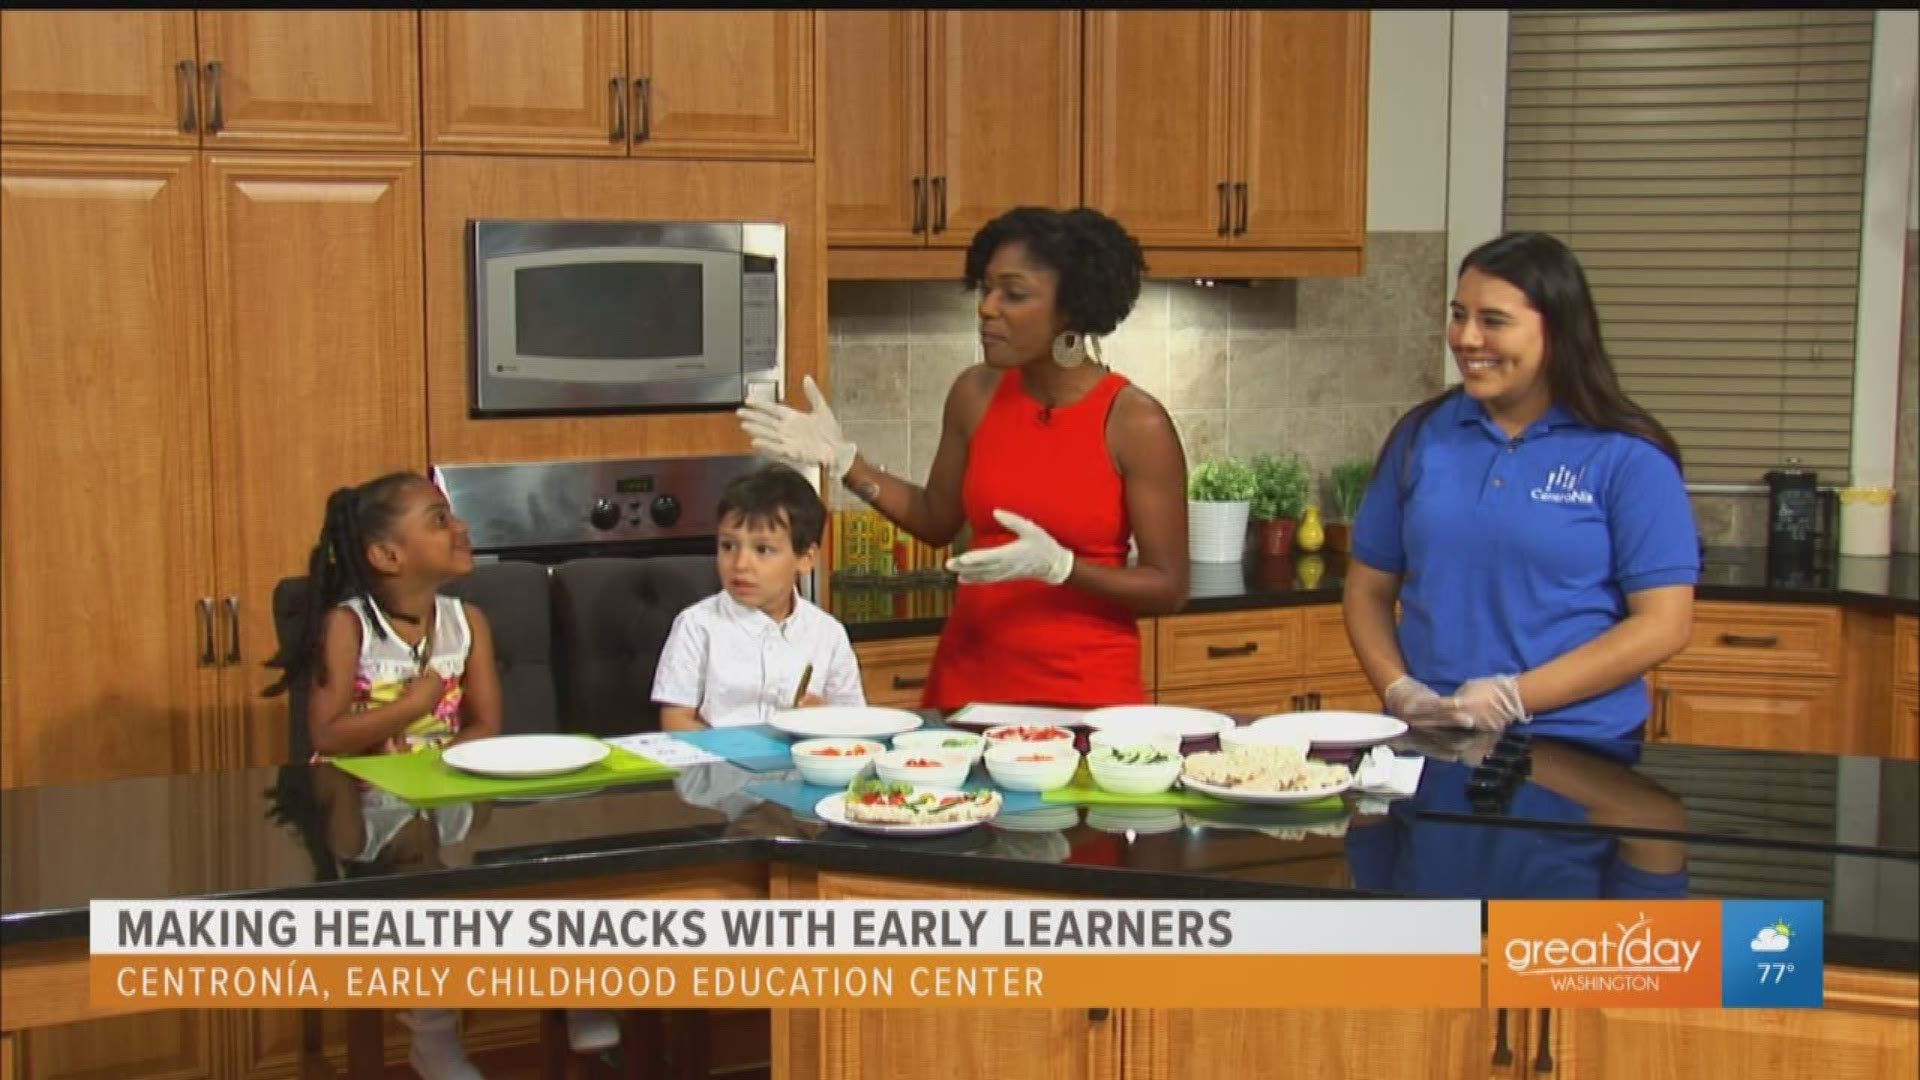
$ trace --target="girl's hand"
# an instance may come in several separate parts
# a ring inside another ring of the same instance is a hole
[[[410,712],[431,713],[438,704],[445,692],[447,681],[434,670],[428,669],[409,682],[397,703],[405,705]]]

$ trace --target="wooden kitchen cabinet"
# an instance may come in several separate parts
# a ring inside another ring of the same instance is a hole
[[[1894,657],[1892,677],[1892,708],[1887,752],[1891,757],[1920,758],[1920,617],[1902,615],[1896,617],[1894,623]]]
[[[1310,1077],[1320,1080],[1367,1080],[1390,1077],[1400,1080],[1454,1080],[1489,1076],[1495,1041],[1495,1013],[1490,1010],[1128,1010],[1123,1013],[1124,1046],[1122,1080],[1207,1080],[1248,1074],[1248,1062],[1265,1063],[1253,1074]]]
[[[721,159],[811,160],[813,148],[813,15],[812,11],[542,10],[538,11],[425,11],[422,54],[427,148],[434,151]]]
[[[1546,1026],[1547,1054],[1541,1054],[1540,1010],[1531,1010],[1528,1043],[1522,1061],[1548,1066],[1525,1075],[1549,1075],[1560,1080],[1771,1080],[1815,1076],[1836,1080],[1867,1080],[1911,1074],[1920,1046],[1920,1020],[1915,1020],[1916,984],[1912,974],[1828,968],[1825,1007],[1818,1010],[1706,1009],[1554,1009]]]
[[[1648,734],[1656,742],[1845,754],[1854,750],[1849,718],[1840,714],[1831,681],[1782,676],[1711,674],[1662,670],[1653,677],[1655,703]]]
[[[0,153],[0,551],[0,784],[7,786],[189,771],[210,764],[205,736],[219,691],[213,652],[215,578],[212,511],[200,168],[195,153],[171,151],[30,149],[9,147]]]
[[[822,151],[829,243],[834,248],[964,248],[981,224],[1020,204],[1065,207],[1079,204],[1081,191],[1080,11],[822,11],[823,121]],[[957,277],[961,264],[956,250],[891,267],[927,267],[923,277]],[[887,269],[884,253],[835,254],[835,276],[861,261]]]
[[[1091,11],[1086,14],[1085,111],[1086,203],[1125,221],[1145,247],[1189,249],[1185,254],[1162,253],[1158,273],[1178,272],[1182,264],[1235,266],[1206,250],[1308,249],[1322,253],[1314,272],[1357,274],[1365,240],[1368,20],[1366,12],[1203,11]]]
[[[0,138],[6,141],[104,145],[221,146],[266,149],[394,150],[418,147],[418,13],[409,11],[281,10],[193,12],[6,12],[0,20]]]
[[[278,580],[304,572],[329,491],[397,470],[426,471],[425,348],[420,247],[422,183],[419,156],[314,158],[286,154],[208,155],[206,163],[207,287],[217,562],[223,636],[218,644],[226,705],[221,760],[236,766],[281,763],[287,751],[285,699],[259,696],[280,674],[263,666],[277,646],[269,599]]]
[[[869,705],[914,709],[919,707],[938,639],[934,637],[918,637],[856,643],[854,650],[860,666],[864,694]]]
[[[274,640],[269,604],[274,581],[303,572],[328,491],[394,468],[425,469],[423,339],[419,258],[420,185],[418,157],[336,159],[187,152],[7,148],[4,157],[4,453],[0,453],[0,542],[8,553],[0,599],[5,756],[0,782],[15,786],[276,763],[286,751],[284,700],[260,701]]]

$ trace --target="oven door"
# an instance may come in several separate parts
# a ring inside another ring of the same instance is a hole
[[[474,415],[736,406],[744,400],[742,294],[744,256],[739,252],[690,247],[614,245],[475,255],[473,288]]]

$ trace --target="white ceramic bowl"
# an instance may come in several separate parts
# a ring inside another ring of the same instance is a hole
[[[966,755],[970,763],[979,761],[987,748],[987,742],[981,734],[974,732],[934,729],[909,732],[895,736],[892,741],[894,748],[935,751]]]
[[[1220,742],[1223,750],[1229,751],[1241,746],[1264,746],[1297,748],[1303,756],[1310,750],[1311,740],[1306,734],[1275,727],[1262,728],[1249,725],[1241,726],[1222,732]]]
[[[971,770],[971,760],[963,754],[946,751],[919,749],[893,749],[880,754],[876,760],[876,770],[880,779],[890,783],[911,783],[918,787],[958,789],[963,788]],[[928,761],[938,763],[931,766],[908,765],[907,762]]]
[[[810,784],[827,787],[845,787],[873,767],[877,759],[887,748],[879,742],[864,739],[823,738],[798,741],[791,746],[793,761],[803,780]],[[864,749],[864,754],[824,755],[818,752],[825,749],[848,750],[856,747]]]
[[[1000,745],[1036,746],[1043,745],[1057,745],[1072,748],[1076,737],[1072,730],[1051,725],[1002,725],[987,729],[985,733],[988,749]],[[1044,730],[1052,730],[1058,734],[1041,739],[1015,738],[1020,732],[1037,733]]]
[[[1082,756],[1070,746],[1047,743],[1034,745],[999,745],[988,750],[985,759],[988,775],[1000,786],[1010,791],[1041,792],[1066,786],[1071,782]],[[1018,759],[1031,757],[1045,758],[1041,761],[1023,761]]]
[[[1150,764],[1124,764],[1112,761],[1108,756],[1111,747],[1089,754],[1087,760],[1089,770],[1096,785],[1103,790],[1116,794],[1144,795],[1161,793],[1170,789],[1182,772],[1183,762],[1179,753],[1170,754],[1166,760]]]
[[[1121,834],[1129,832],[1145,835],[1169,832],[1181,827],[1184,818],[1179,810],[1171,808],[1131,806],[1095,806],[1087,808],[1086,825],[1102,832]]]
[[[1170,732],[1137,730],[1125,727],[1095,730],[1089,737],[1089,750],[1105,746],[1120,748],[1142,745],[1149,745],[1171,753],[1179,753],[1182,742],[1180,735]]]

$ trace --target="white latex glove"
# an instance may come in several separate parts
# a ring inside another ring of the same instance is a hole
[[[1017,537],[1014,541],[997,547],[971,550],[947,561],[946,568],[958,574],[962,583],[986,583],[1035,578],[1057,585],[1065,581],[1072,571],[1074,555],[1031,520],[1004,510],[994,510],[994,518]]]
[[[1512,723],[1529,721],[1530,717],[1523,704],[1515,676],[1496,675],[1471,680],[1460,686],[1450,700],[1454,717],[1460,726],[1480,731],[1500,731]]]
[[[736,414],[755,449],[768,455],[807,465],[827,467],[836,482],[844,477],[854,462],[857,452],[856,444],[846,439],[824,395],[809,374],[803,381],[803,390],[812,406],[812,411],[803,413],[780,402],[747,401]]]
[[[1409,675],[1404,675],[1386,688],[1383,699],[1388,713],[1413,725],[1453,726],[1450,701]]]

